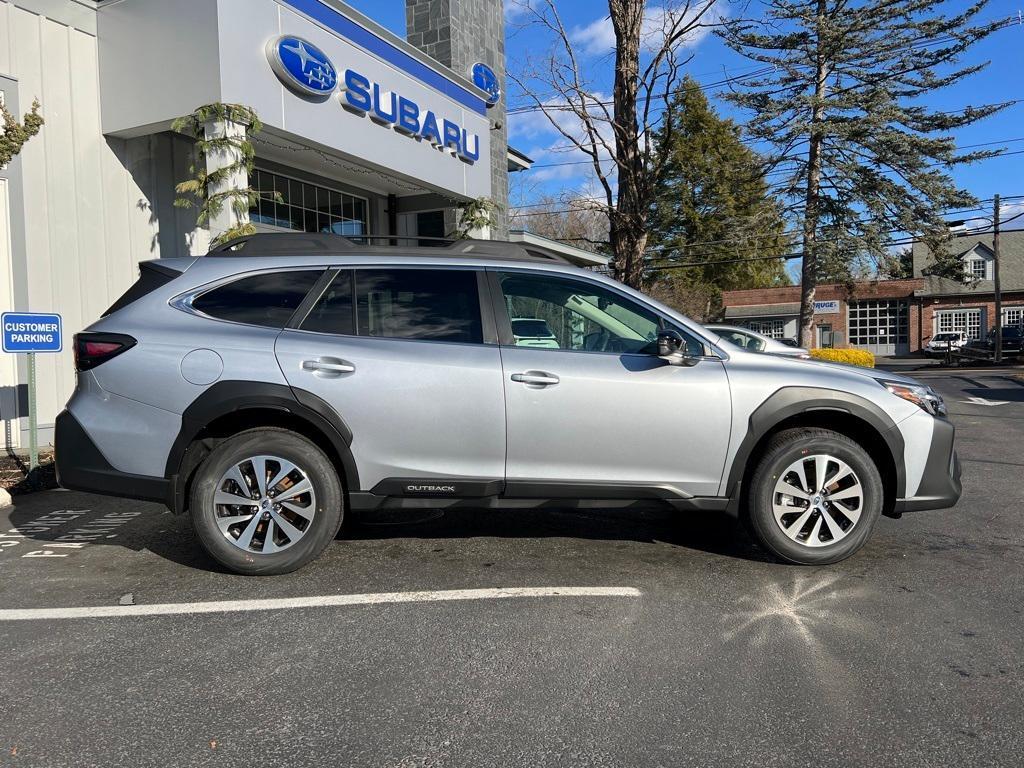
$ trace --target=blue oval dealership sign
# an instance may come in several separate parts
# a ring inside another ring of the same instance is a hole
[[[278,77],[290,88],[299,94],[313,99],[326,100],[335,89],[338,81],[337,70],[325,53],[318,47],[306,40],[293,36],[282,36],[268,43],[267,52],[271,65]]]
[[[483,63],[478,62],[472,66],[472,79],[474,84],[479,88],[487,93],[488,97],[485,102],[490,106],[497,104],[501,97],[501,93],[500,82],[495,72],[490,67]]]

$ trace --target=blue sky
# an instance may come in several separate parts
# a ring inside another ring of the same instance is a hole
[[[982,72],[929,98],[928,105],[941,110],[958,110],[968,106],[1024,98],[1021,74],[1024,69],[1024,26],[1014,25],[995,33],[974,48],[964,63],[991,60],[990,66]],[[960,146],[1005,141],[1007,150],[1023,152],[953,170],[954,179],[983,200],[998,192],[1005,196],[1024,195],[1024,100],[985,121],[960,130],[956,135]],[[557,8],[579,51],[588,76],[597,84],[610,82],[612,63],[608,45],[610,32],[606,4],[600,0],[556,0]],[[580,159],[561,147],[566,143],[537,113],[509,116],[510,143],[533,157],[539,165]],[[540,194],[558,195],[593,189],[585,164],[539,168],[521,175],[513,191],[513,203],[527,203]],[[694,58],[685,69],[700,82],[708,83],[741,73],[752,65],[727,49],[712,35],[706,35],[689,46]],[[507,56],[512,68],[550,46],[550,39],[533,26],[522,26],[523,13],[517,13],[510,0],[506,0]],[[398,0],[348,0],[354,7],[397,34],[405,35],[404,2]],[[1017,18],[1024,0],[991,0],[980,19]],[[709,95],[722,113],[743,122],[744,116],[723,103],[710,88]],[[509,106],[514,108],[527,102],[510,87]],[[967,0],[949,1],[944,7],[952,11],[965,5]],[[720,0],[720,7],[727,10],[735,5]],[[648,8],[659,5],[653,0]]]

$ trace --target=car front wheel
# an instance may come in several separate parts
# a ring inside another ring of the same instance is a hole
[[[747,504],[747,523],[758,542],[777,558],[794,564],[828,564],[838,562],[852,555],[864,544],[881,512],[884,500],[884,487],[877,467],[863,447],[845,435],[822,428],[801,428],[781,432],[770,440],[754,472]]]

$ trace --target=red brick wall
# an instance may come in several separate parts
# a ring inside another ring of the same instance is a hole
[[[990,294],[975,297],[969,296],[923,298],[921,337],[923,346],[934,333],[934,316],[936,311],[941,310],[982,308],[982,332],[986,333],[995,326],[995,308],[994,297]],[[1005,293],[1002,298],[1002,305],[1004,309],[1012,306],[1024,306],[1024,293]],[[911,329],[914,333],[916,327],[916,320]],[[912,307],[912,313],[917,308]]]
[[[815,325],[831,324],[833,330],[843,333],[843,346],[848,345],[847,314],[848,300],[907,298],[909,304],[908,333],[911,352],[918,351],[934,334],[934,316],[936,311],[963,308],[982,308],[983,333],[994,327],[995,317],[994,299],[991,294],[977,296],[929,297],[915,298],[913,292],[924,288],[924,279],[898,280],[856,283],[853,293],[848,292],[845,286],[831,284],[818,286],[815,297],[817,301],[839,300],[839,313],[815,315]],[[800,286],[722,292],[724,306],[742,306],[792,303],[800,301]],[[1008,292],[1003,295],[1003,307],[1024,306],[1024,292]]]

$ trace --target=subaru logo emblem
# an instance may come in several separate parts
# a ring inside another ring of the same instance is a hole
[[[475,85],[489,95],[486,100],[487,106],[493,106],[498,103],[501,97],[501,89],[499,80],[495,72],[490,67],[483,63],[478,62],[472,66],[472,80]]]
[[[284,84],[299,95],[318,101],[326,100],[335,89],[338,81],[337,71],[331,61],[321,49],[304,39],[292,36],[283,36],[268,42],[267,47],[267,55],[274,72]]]

